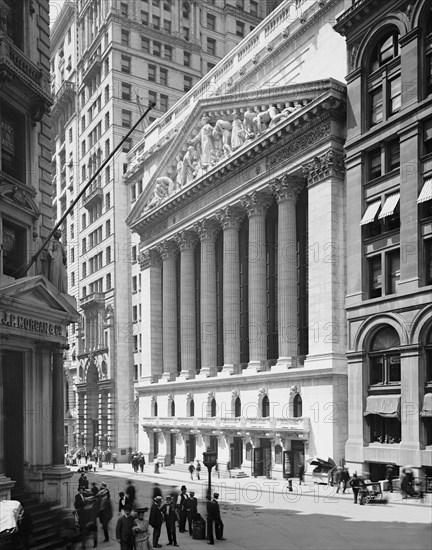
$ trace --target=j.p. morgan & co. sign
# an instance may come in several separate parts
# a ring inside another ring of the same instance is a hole
[[[5,327],[9,327],[21,330],[56,336],[61,336],[63,333],[63,326],[19,315],[15,315],[8,312],[0,312],[0,326]]]

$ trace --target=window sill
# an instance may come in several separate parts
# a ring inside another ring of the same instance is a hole
[[[399,447],[401,447],[400,446],[402,442],[394,443],[381,443],[377,441],[373,441],[375,442],[370,442],[368,445],[368,447],[377,448],[382,448],[383,446],[392,448]]]

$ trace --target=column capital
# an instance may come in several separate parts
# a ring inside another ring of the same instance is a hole
[[[144,251],[140,252],[138,256],[138,261],[140,265],[140,268],[142,271],[150,267],[160,267],[161,259],[159,252],[155,249],[151,249]]]
[[[183,230],[178,233],[174,237],[180,251],[190,249],[194,249],[197,243],[197,235],[195,231],[189,230]]]
[[[223,229],[233,228],[238,229],[245,214],[244,210],[238,207],[232,206],[228,206],[219,210],[216,215]]]
[[[167,240],[155,245],[163,261],[165,260],[174,258],[178,253],[178,248],[176,242],[173,240]]]
[[[296,201],[298,196],[305,185],[305,181],[298,177],[287,175],[275,179],[275,181],[270,184],[270,188],[275,195],[277,202],[279,203],[285,200],[291,200]]]
[[[248,216],[257,215],[264,215],[270,205],[272,200],[272,196],[270,194],[262,192],[252,192],[252,193],[242,198],[241,202],[246,211]]]
[[[204,240],[215,240],[216,236],[220,229],[220,225],[216,220],[212,219],[204,219],[194,224],[194,229],[197,233],[201,241]]]
[[[303,172],[308,181],[308,185],[312,185],[320,182],[329,177],[336,177],[342,179],[344,178],[345,170],[344,158],[342,153],[330,148],[327,152],[320,156],[315,156],[312,161],[303,165]]]

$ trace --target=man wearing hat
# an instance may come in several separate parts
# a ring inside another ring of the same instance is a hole
[[[177,500],[177,508],[179,512],[179,532],[184,534],[186,523],[187,514],[186,505],[186,501],[188,498],[187,489],[184,484],[181,488],[181,492]]]
[[[162,496],[156,496],[152,505],[150,512],[149,519],[149,523],[153,528],[153,548],[160,548],[163,546],[159,544],[159,538],[161,533],[161,529],[164,519],[163,513],[161,509],[162,503]]]
[[[176,536],[176,521],[178,521],[178,515],[175,504],[172,500],[171,496],[169,494],[166,498],[166,503],[163,505],[162,509],[164,516],[167,534],[168,540],[168,545],[178,546]]]
[[[193,521],[197,513],[197,499],[194,491],[190,491],[189,498],[186,499],[185,504],[186,511],[188,523],[189,533],[192,537],[193,531]]]
[[[132,506],[130,504],[126,504],[124,508],[124,514],[118,519],[116,527],[116,538],[119,543],[120,541],[120,550],[134,550],[134,535],[133,533],[134,519],[131,515],[132,510]]]
[[[101,483],[100,489],[97,495],[99,502],[99,518],[104,534],[104,542],[109,542],[109,536],[108,525],[113,516],[113,509],[109,490],[108,489],[106,483]]]
[[[223,536],[223,530],[224,526],[220,514],[220,510],[218,500],[219,496],[218,492],[213,494],[213,499],[207,502],[207,522],[208,544],[214,545],[213,528],[213,523],[215,524],[215,528],[216,538],[219,540],[226,540]]]

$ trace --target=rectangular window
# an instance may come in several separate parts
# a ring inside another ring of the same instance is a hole
[[[369,271],[369,298],[376,298],[382,296],[382,275],[381,256],[378,255],[368,259]]]
[[[108,138],[105,142],[105,156],[107,157],[110,153],[110,141]]]
[[[20,277],[20,270],[27,260],[27,234],[26,229],[20,226],[3,219],[2,230],[2,235],[3,239],[2,243],[3,259],[3,274],[16,278]]]
[[[163,9],[168,12],[171,12],[171,5],[167,2],[166,1],[163,5]]]
[[[432,118],[428,119],[426,119],[423,123],[423,153],[424,155],[432,153]]]
[[[150,51],[150,40],[142,36],[141,39],[141,48],[144,52],[149,53]]]
[[[104,97],[105,102],[106,104],[109,100],[109,86],[108,84],[105,88]]]
[[[150,104],[151,103],[157,103],[157,93],[155,91],[149,90],[148,95]]]
[[[183,27],[183,38],[188,41],[190,40],[190,31],[188,27]]]
[[[168,70],[163,68],[160,68],[160,84],[166,86],[168,85]]]
[[[244,23],[240,21],[236,21],[236,35],[240,37],[244,37],[245,33],[244,31],[245,27],[245,25]]]
[[[250,3],[250,14],[254,16],[258,16],[258,2],[251,0]]]
[[[172,59],[172,47],[167,45],[165,45],[164,48],[164,58],[167,60],[171,61]]]
[[[111,262],[111,248],[109,245],[106,249],[106,264],[112,263]]]
[[[132,113],[131,111],[122,109],[122,126],[126,128],[130,128],[132,124]]]
[[[381,176],[382,172],[381,167],[381,146],[369,152],[368,157],[369,179],[374,179]]]
[[[391,171],[400,167],[400,144],[399,139],[391,140],[387,145],[387,171]]]
[[[391,115],[399,111],[401,107],[401,79],[400,74],[399,76],[389,81],[390,87],[389,115]]]
[[[160,18],[159,16],[153,15],[152,18],[152,27],[157,30],[161,29],[160,28]]]
[[[183,62],[184,66],[189,67],[190,67],[191,63],[191,54],[189,52],[185,51],[184,51],[184,58]]]
[[[150,65],[149,63],[148,68],[148,81],[152,82],[156,82],[156,66],[154,65]]]
[[[185,74],[184,79],[184,90],[185,92],[189,91],[192,87],[192,77],[186,76]]]
[[[171,33],[171,21],[167,20],[164,20],[163,24],[164,28],[164,31],[168,33]]]
[[[153,48],[152,52],[154,56],[160,57],[161,55],[161,44],[158,42],[154,41],[153,44]]]
[[[108,111],[105,115],[105,131],[107,131],[110,125],[110,114]]]
[[[137,292],[137,278],[138,277],[134,276],[132,278],[132,292],[135,293]]]
[[[160,97],[160,109],[164,112],[166,112],[168,109],[168,96],[163,94],[161,94]]]
[[[383,119],[383,99],[382,88],[378,87],[377,89],[373,90],[370,94],[370,120],[371,126],[380,123]]]
[[[107,291],[111,289],[112,287],[112,282],[111,275],[109,272],[106,277],[106,289]],[[104,335],[107,336],[107,334]]]
[[[128,138],[128,139],[124,141],[122,148],[122,152],[126,152],[126,153],[130,151],[132,147],[132,138]]]
[[[148,13],[142,10],[141,11],[141,23],[146,26],[148,26],[149,22],[149,18]]]
[[[386,268],[387,274],[387,285],[386,294],[393,294],[397,293],[397,285],[400,278],[400,253],[399,249],[390,251],[386,255],[386,260],[387,264]]]
[[[432,238],[423,240],[424,251],[425,267],[425,285],[432,285]]]
[[[122,29],[121,32],[121,45],[125,46],[129,46],[129,44],[130,34],[128,30]]]
[[[216,29],[216,18],[213,14],[207,13],[207,18],[206,16],[207,22],[207,28],[212,31],[215,31]]]
[[[112,221],[108,220],[106,222],[106,237],[109,237],[111,234],[111,222]]]
[[[121,15],[124,17],[128,17],[128,5],[124,3],[121,3]]]
[[[215,40],[211,38],[207,38],[207,53],[211,55],[216,55],[216,42]]]
[[[132,309],[132,320],[133,322],[137,322],[138,318],[138,308],[135,304]]]
[[[122,82],[121,85],[121,94],[122,100],[130,101],[131,99],[131,84],[126,83]]]
[[[121,72],[128,74],[132,73],[131,72],[131,57],[124,55],[122,55],[121,58]]]
[[[5,173],[22,182],[25,182],[25,145],[27,141],[25,134],[25,121],[24,116],[14,109],[10,108],[3,103],[1,104],[1,126],[0,130],[1,134],[1,170]]]

